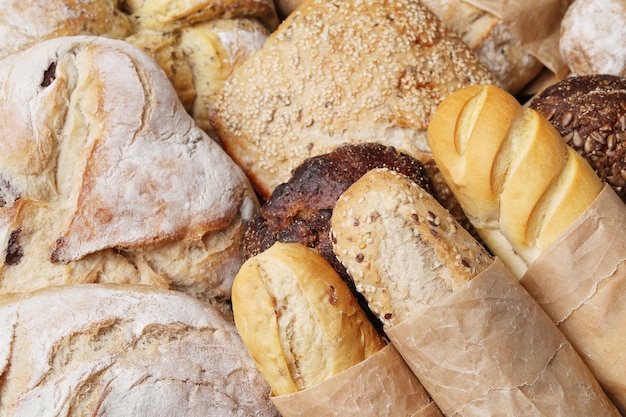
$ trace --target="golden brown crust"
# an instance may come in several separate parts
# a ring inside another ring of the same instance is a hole
[[[556,129],[540,114],[529,108],[522,108],[511,95],[496,86],[472,86],[451,94],[439,107],[429,126],[429,142],[435,159],[450,187],[476,229],[491,250],[502,259],[519,278],[526,269],[582,212],[600,192],[602,184],[588,164],[564,143]]]
[[[266,251],[246,261],[234,280],[232,301],[235,322],[244,344],[276,396],[292,393],[314,386],[369,357],[383,348],[385,344],[365,315],[345,283],[318,252],[301,244],[278,242]]]
[[[284,21],[260,50],[232,75],[222,91],[212,119],[216,132],[227,150],[244,170],[262,196],[267,199],[276,186],[287,181],[293,169],[308,157],[327,153],[344,143],[377,142],[392,146],[415,157],[422,162],[430,159],[425,133],[430,116],[441,99],[457,88],[470,84],[496,82],[461,40],[449,30],[420,2],[406,1],[333,1],[319,0],[306,3]]]
[[[404,175],[385,169],[375,169],[364,175],[344,192],[337,203],[331,219],[333,246],[334,251],[355,282],[357,290],[365,296],[371,309],[383,323],[386,328],[402,322],[418,305],[430,303],[460,287],[491,264],[492,258],[482,246],[428,193]]]

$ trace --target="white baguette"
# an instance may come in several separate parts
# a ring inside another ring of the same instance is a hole
[[[428,128],[428,137],[433,156],[444,178],[470,220],[489,248],[509,266],[517,277],[521,277],[529,265],[537,259],[593,201],[602,188],[602,183],[584,159],[565,144],[558,132],[545,118],[535,111],[521,106],[514,97],[498,87],[490,86],[474,86],[458,90],[446,98],[437,109]]]

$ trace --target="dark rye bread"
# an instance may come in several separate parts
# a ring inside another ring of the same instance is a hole
[[[586,75],[569,77],[546,88],[531,101],[529,106],[545,116],[559,132],[566,142],[587,160],[601,179],[613,187],[622,200],[626,202],[626,78],[609,75]]]
[[[244,257],[249,258],[266,250],[276,242],[297,242],[318,250],[344,278],[346,272],[334,255],[329,236],[331,214],[338,198],[348,187],[368,171],[375,168],[388,168],[404,174],[427,190],[432,191],[430,181],[423,166],[419,161],[388,146],[375,143],[363,143],[342,146],[329,153],[307,159],[294,170],[291,179],[276,188],[267,202],[263,204],[257,216],[248,223],[244,238]]]

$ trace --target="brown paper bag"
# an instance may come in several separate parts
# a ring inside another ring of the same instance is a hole
[[[500,260],[496,259],[493,265],[462,287],[440,300],[434,305],[420,307],[412,317],[387,330],[388,336],[446,416],[581,416],[619,416],[618,412],[602,390],[590,371],[558,328],[520,284]]]
[[[316,386],[296,393],[273,397],[272,400],[283,417],[317,417],[321,416],[362,417],[378,417],[387,416],[402,417],[406,416],[427,417],[442,417],[441,413],[393,345],[389,345],[369,358]]]
[[[463,0],[498,17],[507,23],[512,33],[520,39],[523,47],[540,61],[555,75],[556,79],[561,79],[570,71],[561,56],[559,49],[560,26],[562,18],[573,0]]]
[[[591,206],[577,220],[529,269],[520,282],[543,308],[568,338],[622,413],[626,415],[626,206],[608,184]]]

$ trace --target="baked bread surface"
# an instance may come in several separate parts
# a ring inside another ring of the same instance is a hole
[[[154,417],[166,415],[205,416],[280,416],[269,399],[269,388],[242,344],[232,320],[224,316],[216,309],[178,292],[158,290],[143,286],[84,284],[73,286],[50,287],[30,294],[0,296],[0,375],[0,415],[13,417],[100,416],[104,417],[131,416]]]
[[[358,291],[364,295],[370,308],[382,322],[385,328],[392,327],[410,316],[418,304],[428,304],[460,287],[491,264],[492,258],[488,253],[435,199],[416,183],[402,174],[385,169],[374,169],[367,173],[347,189],[338,200],[331,219],[331,229],[334,251],[353,279]]]
[[[369,357],[384,347],[385,343],[368,319],[346,284],[318,252],[299,243],[287,243],[277,242],[271,248],[247,260],[235,278],[232,301],[235,323],[245,345],[276,396],[297,392],[314,386]]]
[[[292,170],[309,157],[327,153],[344,143],[375,142],[386,144],[415,157],[422,162],[432,161],[426,139],[427,124],[438,103],[448,94],[456,89],[469,84],[496,82],[458,36],[449,31],[421,2],[405,1],[349,1],[309,1],[288,17],[270,37],[263,47],[234,72],[221,91],[211,119],[217,134],[228,152],[244,170],[263,198],[268,198],[276,187],[289,179]]]
[[[29,291],[43,286],[85,282],[134,282],[184,290],[206,300],[228,298],[233,278],[242,262],[241,244],[246,220],[252,217],[259,203],[247,178],[225,152],[200,129],[182,107],[172,86],[156,63],[140,50],[126,42],[98,37],[66,37],[50,40],[0,61],[0,79],[6,80],[0,88],[0,247],[6,255],[0,262],[0,292]]]

